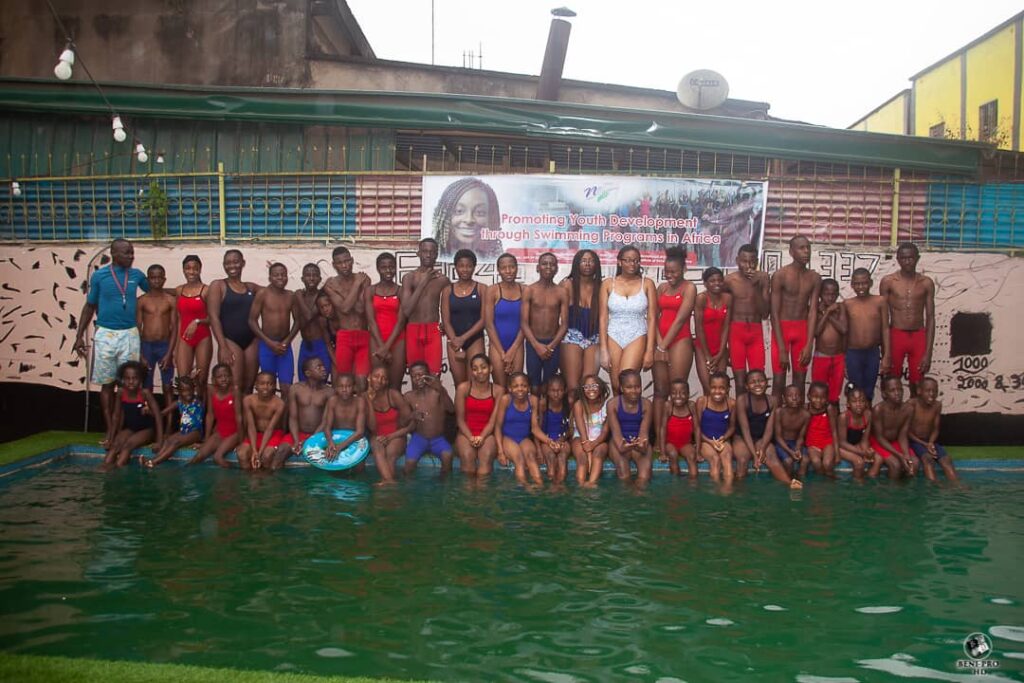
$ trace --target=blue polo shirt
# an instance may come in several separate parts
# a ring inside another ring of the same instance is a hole
[[[96,325],[107,329],[124,330],[136,327],[136,301],[138,289],[148,293],[150,287],[145,275],[140,269],[132,268],[127,271],[127,286],[125,286],[126,270],[114,265],[112,275],[110,263],[92,274],[86,301],[96,307]],[[121,287],[125,289],[125,296],[122,300]],[[113,280],[117,276],[117,283]]]

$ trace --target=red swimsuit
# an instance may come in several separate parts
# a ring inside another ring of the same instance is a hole
[[[682,291],[674,295],[664,294],[658,297],[658,306],[661,313],[658,319],[658,331],[664,341],[666,349],[680,340],[692,337],[689,319],[682,326],[674,339],[668,341],[665,337],[678,315],[683,300]]]
[[[821,450],[834,443],[829,417],[827,412],[818,414],[812,414],[807,429],[805,441],[805,446]]]
[[[709,297],[705,301],[705,307],[703,310],[703,329],[708,348],[709,355],[714,356],[721,350],[722,340],[722,328],[727,315],[728,309],[724,306],[720,309],[713,308]]]
[[[479,436],[483,431],[489,422],[495,407],[495,401],[492,388],[492,394],[485,399],[481,399],[474,397],[471,393],[467,393],[465,407],[465,421],[471,433],[475,436]]]
[[[208,318],[207,307],[202,295],[206,288],[204,284],[198,295],[193,296],[179,295],[176,302],[180,320],[179,335],[182,341],[194,348],[204,339],[211,336],[209,325],[204,323],[198,325],[191,339],[186,339],[184,335],[190,324],[194,321]]]
[[[675,447],[677,451],[692,443],[693,429],[693,418],[692,414],[680,417],[670,413],[666,427],[666,443]]]
[[[215,390],[211,395],[212,410],[215,418],[215,425],[218,433],[222,439],[228,438],[237,433],[238,428],[234,406],[235,397],[233,393],[229,393],[225,398],[219,398]]]

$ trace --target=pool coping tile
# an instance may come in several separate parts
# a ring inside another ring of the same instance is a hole
[[[73,444],[60,447],[4,465],[0,466],[0,479],[24,470],[47,466],[55,461],[71,457],[98,458],[104,456],[105,450],[96,444]],[[963,471],[985,471],[1024,472],[1024,459],[1002,460],[985,460],[970,459],[956,461],[957,469]],[[196,450],[190,448],[177,450],[170,460],[181,462],[186,462],[194,456]],[[309,468],[312,466],[300,458],[290,458],[286,466],[292,468]],[[133,450],[133,455],[153,456],[152,448],[141,448]],[[427,466],[439,468],[441,462],[435,458],[425,458]],[[654,466],[654,471],[668,471],[668,464],[657,462]],[[233,451],[227,455],[228,462],[238,462]],[[605,470],[615,469],[611,463],[605,463]],[[365,462],[371,467],[376,467],[369,457]],[[496,464],[495,469],[506,469],[512,471],[511,467],[503,467]],[[216,466],[211,460],[207,460],[203,465]],[[839,469],[848,470],[849,466],[844,462]],[[700,470],[707,471],[707,463],[702,463]],[[569,462],[569,469],[575,470],[575,463]],[[457,459],[453,466],[458,469]]]

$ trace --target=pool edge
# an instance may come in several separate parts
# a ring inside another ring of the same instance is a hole
[[[24,470],[45,467],[56,461],[72,457],[81,457],[95,459],[102,457],[106,451],[96,444],[72,443],[14,461],[0,466],[0,479]],[[1024,472],[1024,459],[1004,459],[998,460],[970,459],[956,461],[957,471],[983,471]],[[195,453],[195,449],[181,449],[173,454],[169,460],[180,464],[189,461]],[[286,464],[287,468],[311,468],[311,465],[300,458],[290,458]],[[133,455],[150,457],[154,454],[150,447],[134,449]],[[440,469],[440,460],[428,457],[424,462],[427,467]],[[655,472],[668,472],[667,463],[656,462],[653,467]],[[236,463],[235,453],[231,452],[227,457],[230,462]],[[217,466],[212,460],[207,460],[201,465],[210,466]],[[843,471],[849,471],[849,466],[844,463],[838,468]],[[367,466],[376,469],[371,459],[366,459]],[[611,463],[606,463],[605,470],[615,469]],[[503,467],[496,464],[495,469],[507,469],[511,471],[512,467]],[[571,461],[568,465],[570,470],[575,470],[575,463]],[[707,464],[702,462],[701,471],[707,471]],[[459,464],[456,460],[454,466],[457,470]]]

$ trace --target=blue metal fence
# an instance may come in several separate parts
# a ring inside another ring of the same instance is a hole
[[[949,248],[991,248],[1000,249],[1024,247],[1024,183],[998,183],[978,184],[956,183],[929,183],[925,238],[928,245]]]

